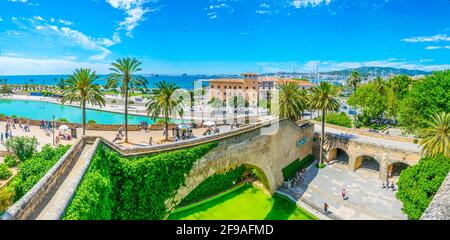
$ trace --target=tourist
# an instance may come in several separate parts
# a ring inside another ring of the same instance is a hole
[[[152,146],[153,146],[154,142],[153,143],[153,139],[151,136],[149,139],[149,145]]]
[[[343,200],[347,200],[348,198],[347,193],[345,189],[343,189],[341,193]]]
[[[3,143],[4,143],[4,138],[3,133],[0,133],[0,142]]]
[[[390,187],[392,190],[393,191],[397,190],[396,189],[393,181],[392,180]]]
[[[329,211],[328,210],[329,207],[327,203],[325,201],[324,206],[324,208],[323,206],[325,214],[328,215]]]
[[[390,188],[389,187],[389,183],[390,183],[388,179],[386,181],[386,189]]]

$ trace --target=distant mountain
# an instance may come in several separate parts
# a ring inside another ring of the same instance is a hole
[[[338,71],[327,72],[328,74],[337,75],[350,75],[353,71],[357,71],[362,75],[376,76],[378,75],[382,76],[397,75],[407,75],[411,76],[422,75],[429,75],[432,73],[425,71],[417,70],[401,69],[389,67],[359,67],[361,68],[353,69],[349,69]]]

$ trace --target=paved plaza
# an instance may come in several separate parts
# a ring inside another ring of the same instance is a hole
[[[129,142],[132,144],[127,144],[127,146],[140,146],[142,147],[149,146],[149,140],[151,136],[154,142],[156,143],[164,139],[163,132],[162,130],[159,131],[129,131]],[[26,132],[22,129],[16,123],[16,128],[12,130],[13,136],[20,136],[37,137],[39,144],[37,149],[41,149],[44,145],[49,144],[51,145],[53,141],[52,139],[53,135],[52,132],[42,130],[37,126],[30,126],[30,132]],[[112,141],[115,139],[117,132],[115,131],[93,131],[87,130],[85,135],[92,136],[101,136],[105,138],[110,141]],[[194,137],[202,137],[207,129],[205,128],[198,128],[193,130]],[[61,140],[59,144],[74,144],[78,139],[73,139],[69,141],[67,140]],[[231,130],[229,126],[220,126],[219,128],[221,133],[223,133]],[[5,122],[0,121],[0,131],[4,133],[6,128],[5,126]],[[82,129],[78,127],[77,131],[78,137],[82,136]],[[6,151],[4,144],[0,143],[0,151]],[[55,131],[56,137],[59,133],[59,129]],[[124,145],[120,141],[115,144],[120,145]],[[172,136],[172,131],[169,131],[169,136]],[[3,140],[6,142],[6,139]]]
[[[310,167],[306,172],[304,185],[292,187],[288,189],[284,187],[278,190],[285,193],[298,200],[300,198],[322,209],[325,202],[329,205],[329,210],[336,216],[341,219],[359,219],[363,220],[378,219],[407,219],[407,216],[401,212],[402,204],[395,196],[396,191],[381,189],[381,181],[377,179],[377,174],[369,171],[361,169],[355,172],[341,169],[335,166],[330,165],[320,171],[314,166]],[[342,200],[341,192],[344,188],[347,192],[348,200]]]

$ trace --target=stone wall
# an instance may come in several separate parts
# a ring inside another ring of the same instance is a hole
[[[425,211],[421,217],[422,220],[450,220],[450,173],[449,173],[436,194],[433,199],[429,206]]]
[[[331,128],[349,133],[353,133],[355,134],[384,139],[402,142],[415,143],[419,140],[418,139],[409,137],[394,136],[372,132],[368,131],[371,129],[361,128],[359,129],[349,128],[331,124],[326,124],[326,128]],[[321,125],[321,122],[316,121],[312,120],[311,122],[315,123],[313,124]]]
[[[395,163],[404,163],[411,166],[417,164],[420,159],[420,155],[419,152],[412,152],[376,144],[371,144],[357,141],[337,135],[328,132],[326,136],[325,153],[326,162],[332,160],[336,149],[340,149],[346,152],[349,158],[348,164],[345,167],[346,170],[354,171],[358,169],[360,164],[361,164],[360,157],[365,156],[371,157],[377,161],[380,167],[379,175],[379,179],[387,179],[389,165],[390,166]],[[314,148],[313,151],[315,158],[319,160],[320,139],[319,134],[315,134]]]
[[[212,150],[196,163],[186,179],[186,186],[179,189],[175,198],[175,202],[179,202],[201,183],[209,177],[219,171],[243,164],[254,167],[262,171],[265,175],[270,193],[274,194],[275,190],[283,184],[283,178],[282,169],[297,159],[302,159],[311,154],[313,145],[312,140],[314,129],[313,125],[306,125],[300,127],[288,120],[284,120],[275,125],[271,125],[241,134],[241,135],[219,141],[218,147]],[[298,146],[298,142],[305,137],[309,140],[304,145]]]
[[[76,159],[78,153],[88,141],[93,141],[94,139],[86,137],[81,139],[68,150],[63,156],[43,177],[38,183],[17,202],[6,211],[1,217],[2,220],[18,220],[27,219],[46,198],[48,194],[66,172],[70,164]]]

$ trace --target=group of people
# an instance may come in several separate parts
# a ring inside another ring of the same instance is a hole
[[[393,180],[389,181],[389,179],[386,179],[388,180],[382,182],[382,189],[386,189],[387,190],[391,189],[392,191],[396,191],[396,188]]]
[[[306,169],[304,168],[302,169],[296,173],[296,174],[292,180],[292,182],[291,182],[293,186],[300,184],[304,182],[305,172],[306,174]]]
[[[216,127],[212,128],[214,127],[208,127],[206,131],[205,131],[203,135],[205,136],[207,135],[211,135],[220,133],[220,129]]]

